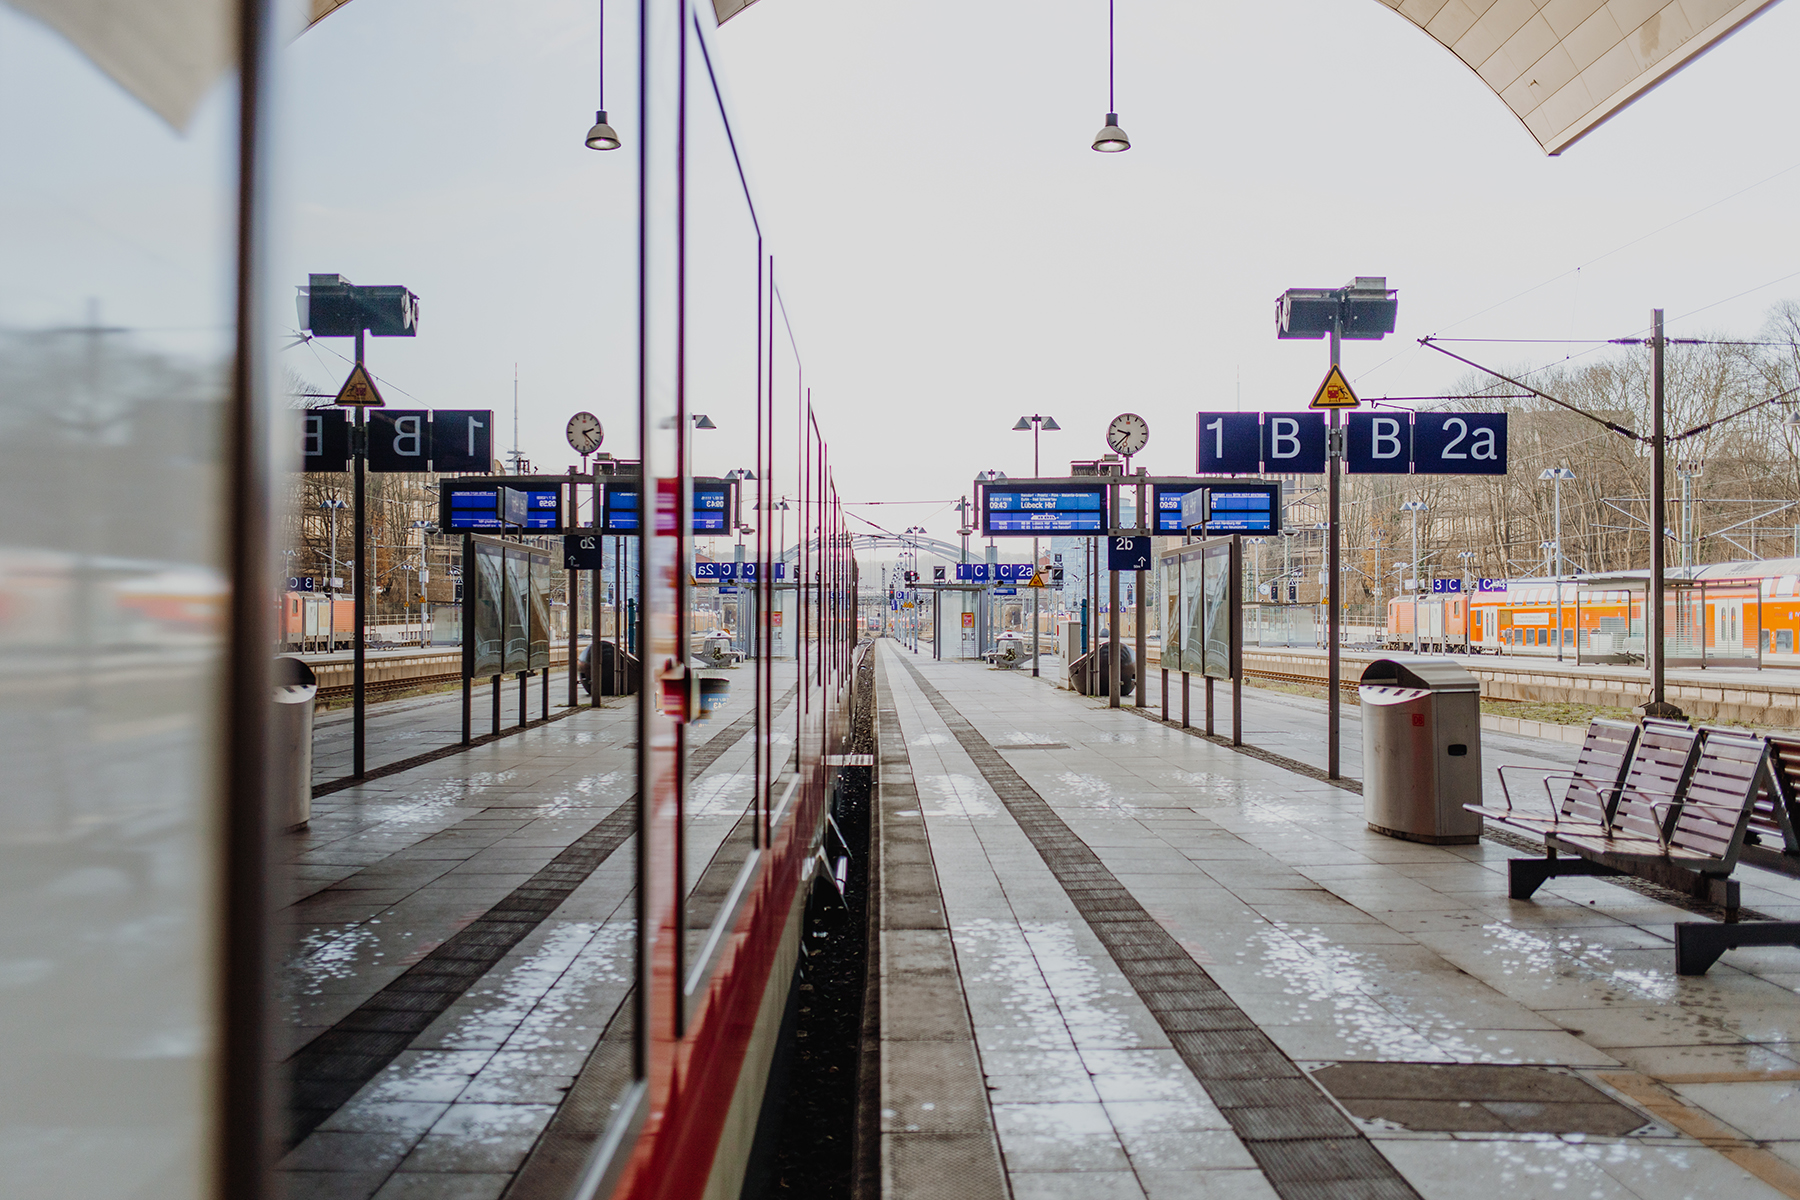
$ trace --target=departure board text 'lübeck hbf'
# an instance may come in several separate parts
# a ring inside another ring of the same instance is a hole
[[[1071,533],[1105,533],[1106,527],[1105,485],[1013,485],[993,483],[986,485],[983,509],[983,534],[989,536],[1012,534]]]

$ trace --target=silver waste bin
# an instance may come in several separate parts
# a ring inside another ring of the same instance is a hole
[[[277,828],[290,831],[306,827],[310,820],[313,726],[317,687],[316,676],[311,667],[298,658],[280,657],[273,664],[274,703],[269,750],[269,794],[271,809]]]
[[[1464,810],[1463,804],[1482,802],[1479,683],[1464,667],[1450,660],[1382,660],[1371,663],[1360,677],[1359,692],[1363,730],[1365,816],[1370,829],[1390,836],[1434,844],[1467,844],[1479,841],[1482,817]]]

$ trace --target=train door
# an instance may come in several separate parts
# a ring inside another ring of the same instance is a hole
[[[1742,599],[1719,598],[1713,601],[1713,647],[1721,653],[1737,654],[1743,652],[1744,611],[1745,605]]]

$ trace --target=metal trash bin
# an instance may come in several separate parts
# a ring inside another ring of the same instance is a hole
[[[268,789],[272,815],[278,829],[289,831],[305,828],[310,822],[311,781],[314,714],[317,692],[317,678],[311,667],[299,658],[281,657],[274,660],[273,671],[274,702],[269,744]]]
[[[1483,819],[1462,806],[1482,801],[1479,683],[1464,667],[1450,660],[1380,660],[1369,664],[1359,682],[1364,748],[1364,812],[1369,829],[1394,837],[1434,844],[1470,844],[1479,840]]]

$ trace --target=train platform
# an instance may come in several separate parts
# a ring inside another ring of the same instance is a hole
[[[309,829],[286,837],[290,891],[280,912],[291,950],[281,972],[280,1020],[289,1086],[287,1146],[280,1172],[291,1200],[559,1198],[566,1196],[628,1077],[633,943],[636,706],[629,700],[574,710],[517,734],[332,792],[315,801]],[[696,779],[686,849],[694,879],[735,827],[749,793],[750,719],[697,726],[689,763]],[[427,702],[393,715],[395,723],[429,726],[438,707]]]
[[[1359,730],[1345,724],[1346,780],[1324,778],[1323,703],[1247,688],[1243,749],[1007,671],[933,661],[883,640],[877,650],[882,1195],[902,1198],[1100,1198],[1620,1197],[1800,1197],[1800,950],[1734,951],[1701,978],[1674,975],[1672,923],[1697,918],[1674,894],[1595,878],[1555,879],[1527,903],[1507,899],[1506,860],[1528,852],[1493,835],[1472,846],[1429,847],[1370,833],[1361,815]],[[1800,884],[1745,870],[1744,902],[1770,915],[1800,918]],[[1571,745],[1486,733],[1484,763],[1570,761]]]

